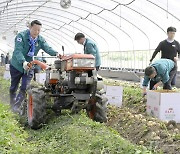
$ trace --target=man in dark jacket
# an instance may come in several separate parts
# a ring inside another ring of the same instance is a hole
[[[5,64],[5,58],[4,54],[1,54],[1,66],[4,66]]]
[[[9,64],[10,63],[9,58],[10,56],[8,52],[5,58],[5,64]]]
[[[176,31],[176,28],[172,27],[169,27],[167,30],[167,32],[168,38],[159,43],[158,47],[156,48],[153,54],[151,60],[150,58],[150,63],[151,63],[157,54],[157,53],[161,51],[161,58],[164,58],[173,60],[175,62],[175,66],[177,70],[177,62],[178,58],[180,55],[180,45],[178,41],[174,40],[175,35]],[[172,81],[172,85],[175,85],[176,75],[175,75]]]

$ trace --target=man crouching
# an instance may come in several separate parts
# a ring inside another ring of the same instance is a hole
[[[177,67],[173,61],[169,59],[161,59],[156,61],[145,69],[145,75],[143,83],[143,95],[146,95],[147,86],[148,86],[150,79],[151,81],[149,90],[156,90],[158,86],[160,86],[163,82],[163,89],[171,90],[172,88],[171,83],[173,78],[176,73],[176,67]]]

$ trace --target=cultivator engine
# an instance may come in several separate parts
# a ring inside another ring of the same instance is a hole
[[[107,110],[106,104],[107,100],[104,94],[103,85],[102,79],[97,77],[97,73],[95,69],[95,60],[94,56],[87,54],[74,54],[67,56],[63,56],[59,59],[54,61],[54,65],[50,67],[43,65],[44,68],[46,68],[46,80],[43,88],[36,88],[31,87],[28,89],[27,110],[28,123],[30,127],[36,129],[42,126],[45,121],[45,117],[47,112],[47,108],[53,110],[57,114],[61,114],[62,109],[70,109],[72,113],[78,113],[80,110],[85,109],[89,117],[94,120],[100,122],[107,122],[106,113],[106,108]],[[51,97],[53,101],[52,106],[46,101]]]

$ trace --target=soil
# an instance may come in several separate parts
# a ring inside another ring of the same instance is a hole
[[[105,124],[109,127],[111,127],[117,130],[121,136],[135,144],[140,145],[146,146],[147,148],[151,150],[155,153],[174,154],[180,154],[180,124],[175,124],[177,123],[173,121],[167,122],[163,122],[157,119],[146,114],[146,98],[142,97],[140,88],[138,83],[127,82],[125,81],[105,80],[111,85],[120,85],[124,86],[123,105],[120,109],[114,106],[108,106],[109,110],[108,111],[108,122]],[[0,101],[5,102],[9,102],[8,90],[8,86],[4,88],[4,85],[1,81],[0,86],[0,90],[1,94]],[[2,76],[4,69],[0,67],[0,76]]]
[[[157,119],[146,114],[146,98],[142,97],[141,94],[133,93],[133,90],[125,89],[124,87],[123,105],[120,109],[114,106],[109,106],[109,119],[107,123],[107,126],[111,127],[117,130],[121,136],[131,141],[132,143],[142,145],[147,147],[151,150],[156,153],[173,154],[180,154],[180,124],[177,124],[175,121],[163,122]],[[126,81],[126,85],[128,85],[128,88],[133,89],[136,91],[139,90],[139,84],[129,82],[128,84]],[[124,81],[118,81],[116,82],[122,82],[120,84],[124,85]]]

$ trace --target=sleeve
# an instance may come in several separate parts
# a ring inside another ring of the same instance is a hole
[[[41,48],[48,54],[52,56],[56,56],[57,52],[56,51],[51,48],[53,47],[50,47],[46,41],[44,40],[46,39],[42,39],[42,47]]]
[[[169,72],[167,71],[166,70],[165,74],[162,75],[162,82],[164,83],[168,82],[168,81],[170,77],[169,76]]]
[[[180,45],[178,41],[177,43],[177,48],[178,56],[180,59]]]
[[[15,39],[15,48],[13,54],[16,58],[19,63],[22,64],[25,60],[26,62],[26,60],[23,54],[24,48],[24,42],[22,36],[19,34],[18,34]]]
[[[150,60],[150,61],[154,61],[152,60],[156,57],[157,53],[161,51],[162,42],[161,41],[155,50],[153,54],[151,59]]]
[[[88,43],[86,46],[86,50],[88,54],[92,54],[95,58],[97,53],[96,49],[95,49],[93,44],[92,43]]]
[[[148,76],[145,76],[143,82],[142,86],[145,87],[147,87],[149,83],[150,79]]]

